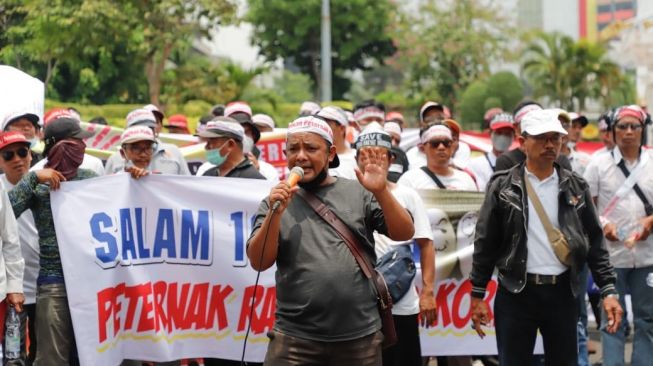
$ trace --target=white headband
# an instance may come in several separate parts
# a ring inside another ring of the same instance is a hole
[[[287,135],[289,136],[295,133],[306,132],[314,133],[319,135],[331,144],[333,144],[333,132],[329,125],[324,121],[318,118],[311,116],[296,118],[287,128]]]
[[[429,128],[422,134],[421,141],[422,144],[426,143],[432,139],[436,137],[444,137],[452,141],[452,132],[447,126],[443,125],[434,125]]]

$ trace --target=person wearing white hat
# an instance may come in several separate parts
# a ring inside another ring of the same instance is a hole
[[[251,265],[255,270],[264,271],[276,263],[276,317],[264,363],[270,365],[300,364],[305,365],[327,364],[340,365],[381,365],[381,346],[383,338],[376,294],[369,279],[364,275],[345,241],[324,217],[319,214],[307,200],[312,199],[321,201],[346,222],[354,237],[365,249],[363,254],[375,262],[373,232],[377,231],[397,241],[406,241],[413,237],[414,229],[411,217],[390,192],[386,181],[387,167],[379,158],[376,149],[366,153],[365,162],[358,168],[356,181],[329,176],[327,168],[336,166],[339,162],[333,142],[333,132],[326,122],[314,116],[299,117],[288,126],[286,149],[288,168],[302,167],[303,175],[297,186],[292,187],[286,182],[279,183],[262,202],[254,219],[253,230],[247,244],[247,254]]]
[[[393,195],[410,213],[414,221],[415,233],[411,241],[395,241],[380,233],[374,232],[375,251],[378,259],[392,251],[401,251],[410,252],[413,240],[419,249],[421,266],[421,290],[417,291],[415,278],[405,295],[393,304],[392,312],[398,339],[397,345],[383,349],[383,364],[387,366],[421,366],[422,362],[419,329],[420,323],[428,328],[437,318],[434,290],[435,272],[435,253],[433,243],[433,234],[424,204],[417,192],[411,188],[388,181],[388,185]],[[391,137],[388,133],[380,128],[369,125],[358,138],[355,144],[357,155],[357,162],[362,165],[366,149],[380,149],[379,159],[383,160],[385,164],[390,165],[393,159]],[[385,122],[384,129],[388,126],[389,122]]]
[[[158,132],[160,129],[158,119],[151,109],[140,108],[132,111],[126,116],[127,128],[135,126],[144,126],[152,130],[156,140],[156,149],[152,155],[151,164],[153,168],[159,173],[163,174],[184,175],[191,175],[185,159],[177,146],[172,144],[164,143],[158,139]],[[105,167],[105,174],[113,174],[124,170],[125,166],[125,160],[119,151],[108,157]],[[159,112],[157,113],[163,115]]]
[[[124,167],[125,171],[131,173],[134,178],[139,178],[148,174],[149,172],[158,173],[157,167],[152,164],[152,157],[157,147],[156,139],[153,130],[145,126],[137,126],[126,128],[121,135],[120,146],[120,154],[125,161]]]
[[[317,103],[310,101],[305,101],[301,104],[299,112],[299,116],[310,116],[316,114],[321,108],[321,106]]]
[[[568,113],[569,121],[564,121],[563,125],[569,134],[564,138],[564,142],[561,149],[561,154],[567,157],[571,165],[573,171],[582,176],[591,159],[590,155],[584,152],[579,151],[576,149],[576,145],[579,141],[582,130],[588,123],[588,119],[584,116],[574,112]]]
[[[206,129],[197,135],[207,141],[205,146],[207,161],[213,165],[213,167],[204,172],[202,176],[214,176],[233,177],[255,179],[265,179],[250,160],[243,154],[243,142],[245,135],[244,127],[235,120],[229,117],[217,117],[206,124]]]
[[[26,139],[30,141],[31,149],[35,149],[39,144],[42,124],[38,115],[32,111],[23,109],[20,109],[4,116],[0,116],[2,125],[1,126],[1,131],[15,131],[21,133]],[[34,165],[42,159],[42,155],[32,150],[32,160],[31,164]]]
[[[260,132],[270,132],[274,131],[275,126],[275,122],[272,117],[266,114],[256,114],[252,116],[252,120],[255,125],[256,125]]]
[[[340,165],[336,168],[329,169],[329,174],[340,177],[354,180],[356,179],[355,170],[356,167],[355,150],[351,149],[348,142],[346,141],[346,137],[348,122],[345,112],[340,108],[336,106],[326,106],[319,111],[315,116],[324,120],[331,128],[333,132],[333,143],[340,161]]]
[[[543,339],[545,365],[577,366],[578,362],[577,328],[578,318],[577,296],[581,294],[579,273],[587,263],[603,296],[603,308],[607,316],[606,329],[613,334],[619,326],[623,312],[616,297],[616,276],[603,241],[603,234],[587,183],[577,175],[555,163],[566,131],[560,122],[561,110],[532,110],[521,119],[521,135],[518,139],[526,156],[525,161],[509,170],[496,172],[487,190],[476,224],[471,276],[471,308],[474,327],[479,336],[484,337],[486,332],[480,327],[489,325],[489,307],[485,300],[486,288],[496,268],[498,272],[499,286],[494,302],[494,324],[500,365],[531,365],[533,361],[533,349],[539,331]]]
[[[408,186],[414,189],[449,189],[458,190],[477,191],[478,189],[476,184],[470,175],[466,172],[451,166],[450,161],[453,154],[454,143],[451,129],[447,125],[441,124],[434,124],[422,133],[421,137],[421,141],[426,157],[426,165],[418,168],[412,168],[402,175],[397,183]]]

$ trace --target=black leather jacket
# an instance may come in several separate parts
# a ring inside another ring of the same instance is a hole
[[[470,277],[472,285],[472,297],[484,298],[487,284],[490,280],[495,266],[498,270],[499,284],[511,293],[518,293],[524,289],[526,282],[528,203],[524,182],[525,167],[523,163],[509,170],[496,173],[490,183],[477,222],[474,245],[473,266]],[[612,293],[616,293],[614,285],[616,280],[615,272],[609,260],[609,255],[605,247],[603,234],[587,183],[579,176],[555,164],[559,179],[559,204],[558,217],[562,232],[568,241],[573,257],[573,263],[570,269],[570,285],[574,296],[578,293],[579,285],[578,273],[587,262],[592,272],[594,281],[600,287],[602,296]]]

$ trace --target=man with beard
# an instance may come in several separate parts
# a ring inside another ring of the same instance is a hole
[[[328,176],[328,168],[337,167],[339,162],[333,142],[333,132],[326,122],[316,117],[300,117],[288,126],[286,154],[289,168],[297,166],[303,168],[304,174],[297,187],[292,187],[286,182],[281,182],[271,190],[269,197],[263,200],[255,217],[252,233],[248,241],[247,254],[253,268],[260,271],[267,269],[276,263],[277,295],[275,325],[269,336],[270,340],[265,360],[266,365],[308,364],[313,365],[381,365],[381,345],[383,338],[375,291],[369,279],[364,276],[352,253],[340,235],[306,200],[312,197],[333,210],[348,227],[355,239],[364,250],[360,255],[375,263],[373,232],[377,231],[396,241],[411,240],[415,228],[409,214],[392,195],[387,184],[387,162],[379,158],[379,154],[388,154],[382,149],[362,150],[361,161],[366,161],[356,171],[357,181]]]
[[[82,130],[74,119],[66,118],[58,118],[49,123],[44,130],[44,154],[48,161],[46,169],[27,173],[8,194],[16,217],[20,217],[26,210],[31,210],[39,234],[40,268],[37,283],[36,316],[39,320],[36,324],[36,334],[38,346],[35,365],[71,365],[70,356],[74,341],[74,337],[63,272],[59,251],[59,245],[55,230],[50,201],[50,191],[59,189],[61,181],[73,181],[87,179],[97,176],[93,171],[79,168],[83,160],[85,147],[83,139],[90,137],[91,133]]]

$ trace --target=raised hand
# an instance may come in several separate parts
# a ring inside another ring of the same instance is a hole
[[[358,180],[367,190],[373,193],[379,192],[385,189],[387,185],[388,155],[388,150],[384,148],[369,147],[358,150],[359,160],[362,164],[362,169],[356,168],[355,172]]]

